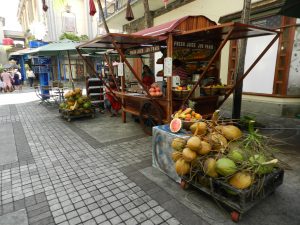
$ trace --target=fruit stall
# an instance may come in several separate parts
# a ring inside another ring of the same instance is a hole
[[[167,175],[172,179],[180,184],[183,189],[187,188],[190,185],[204,193],[210,196],[215,200],[230,209],[231,219],[236,222],[240,220],[242,215],[276,190],[276,188],[282,184],[284,175],[283,164],[275,155],[276,149],[272,145],[269,137],[264,136],[254,129],[254,121],[248,121],[248,130],[243,131],[239,128],[239,124],[230,120],[220,119],[218,112],[217,110],[213,115],[211,120],[201,120],[200,122],[185,124],[186,122],[178,118],[174,118],[170,124],[159,126],[153,128],[153,166],[157,168]],[[193,113],[191,108],[179,113]]]
[[[78,46],[77,50],[81,56],[86,51],[93,49],[104,52],[106,56],[105,59],[107,64],[111,65],[109,58],[110,55],[118,54],[121,65],[118,70],[119,76],[121,76],[121,86],[119,90],[114,92],[115,96],[122,104],[122,116],[123,122],[126,122],[126,112],[138,116],[142,126],[145,132],[151,134],[153,126],[169,122],[171,119],[173,112],[188,105],[192,100],[196,112],[204,116],[212,114],[229,96],[237,85],[242,81],[270,47],[278,38],[278,32],[272,30],[239,23],[230,23],[218,25],[204,16],[188,16],[177,20],[141,31],[133,34],[122,34],[110,33],[96,38],[84,44]],[[253,63],[241,78],[234,84],[230,86],[225,86],[215,82],[211,84],[207,82],[208,78],[213,77],[217,82],[219,79],[220,55],[222,49],[229,40],[260,36],[264,35],[275,35],[275,37]],[[148,87],[144,85],[140,76],[129,61],[128,57],[141,57],[146,54],[162,51],[164,64],[163,78],[166,82],[166,89],[163,91],[155,86]],[[185,89],[174,87],[173,82],[175,78],[172,73],[172,59],[180,59],[185,62],[188,66],[189,77],[192,77],[193,82],[185,85]],[[124,66],[125,64],[144,91],[141,93],[133,93],[126,90],[125,81]],[[203,89],[206,93],[202,94],[198,88],[202,85],[204,80],[208,86]],[[113,69],[110,69],[112,77],[114,77]]]
[[[90,98],[84,95],[82,95],[82,90],[79,88],[73,88],[75,89],[71,90],[64,94],[64,97],[65,101],[59,105],[59,111],[62,117],[68,121],[69,122],[73,119],[88,117],[94,118],[95,116],[95,109],[92,105]]]

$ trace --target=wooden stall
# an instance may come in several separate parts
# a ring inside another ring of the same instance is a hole
[[[134,34],[120,34],[110,33],[90,41],[77,47],[79,53],[81,56],[85,49],[95,48],[106,53],[106,62],[110,67],[109,54],[113,51],[119,54],[120,61],[127,66],[143,89],[143,93],[131,93],[126,90],[124,76],[121,77],[121,88],[114,92],[114,96],[122,103],[123,108],[122,117],[124,122],[126,122],[126,113],[130,113],[139,117],[142,126],[147,133],[151,133],[153,126],[170,121],[172,113],[180,108],[189,100],[195,101],[195,109],[202,114],[210,114],[216,110],[228,97],[232,92],[236,85],[240,83],[276,40],[278,37],[278,32],[267,29],[239,23],[231,23],[218,25],[203,16],[189,16],[177,20],[141,31]],[[275,35],[275,37],[258,57],[236,84],[235,84],[222,95],[197,96],[193,95],[197,88],[210,72],[213,66],[215,72],[214,76],[219,78],[219,63],[221,50],[227,42],[229,40],[259,36],[263,35]],[[164,96],[160,97],[154,97],[149,94],[149,90],[143,83],[139,75],[128,60],[128,56],[133,56],[140,57],[141,55],[150,53],[162,50],[165,54],[162,57],[177,58],[187,58],[186,63],[197,62],[194,70],[198,72],[198,76],[187,96],[181,97],[173,96],[172,83],[172,75],[164,77],[166,81],[166,91]]]

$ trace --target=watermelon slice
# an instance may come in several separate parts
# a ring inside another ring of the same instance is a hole
[[[171,132],[175,133],[179,132],[182,127],[182,123],[181,119],[177,118],[174,118],[170,123],[170,128]]]

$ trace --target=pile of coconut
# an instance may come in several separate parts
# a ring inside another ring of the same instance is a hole
[[[178,138],[173,139],[171,145],[173,149],[172,158],[175,163],[175,167],[176,171],[179,176],[185,176],[191,179],[195,176],[201,175],[211,177],[215,179],[221,179],[227,182],[232,186],[238,189],[244,189],[248,188],[268,173],[272,173],[278,166],[278,161],[275,157],[266,137],[260,134],[253,127],[254,121],[250,121],[248,131],[243,133],[236,125],[225,123],[219,120],[217,111],[211,120],[204,120],[191,125],[190,130],[192,134],[190,138],[186,139]]]

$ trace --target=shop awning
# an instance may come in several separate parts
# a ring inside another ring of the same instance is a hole
[[[149,44],[161,41],[162,39],[158,37],[153,37],[147,36],[147,37],[139,35],[129,34],[110,33],[96,38],[86,43],[82,44],[76,47],[81,49],[88,48],[109,49],[113,49],[115,48],[112,43],[113,39],[119,47],[123,49],[131,48],[136,47],[142,46],[143,44],[148,43]]]
[[[255,26],[247,24],[237,23],[232,22],[234,23],[227,23],[220,25],[213,26],[206,28],[196,30],[182,33],[174,36],[174,40],[182,41],[201,40],[208,40],[219,41],[223,40],[230,30],[233,29],[233,31],[229,38],[229,40],[248,38],[269,35],[274,35],[278,33],[277,31],[270,29]]]
[[[137,35],[146,36],[160,36],[165,35],[168,33],[172,32],[182,21],[186,20],[189,16],[186,16],[160,25],[159,25],[149,28],[133,33],[133,34]]]
[[[20,50],[10,53],[9,58],[13,56],[20,56],[28,54],[35,52],[35,49],[27,48]]]
[[[191,30],[197,21],[195,20],[191,23],[195,23],[194,24],[190,24],[184,28],[182,27],[178,28],[182,22],[186,21],[186,20],[194,18],[195,19],[200,18],[204,18],[209,21],[211,22],[209,23],[216,25],[216,23],[210,20],[207,17],[200,15],[196,16],[187,16],[165,23],[149,28],[133,33],[133,34],[137,35],[148,36],[159,36],[167,38],[167,34],[172,32],[174,33],[178,32],[182,32],[182,30]],[[208,24],[202,24],[202,26],[208,26]]]
[[[69,52],[71,54],[77,54],[76,47],[82,43],[78,42],[77,42],[69,40],[65,39],[67,40],[62,40],[57,42],[53,42],[43,46],[39,47],[35,49],[29,54],[34,55],[51,56],[55,56],[61,54]]]

